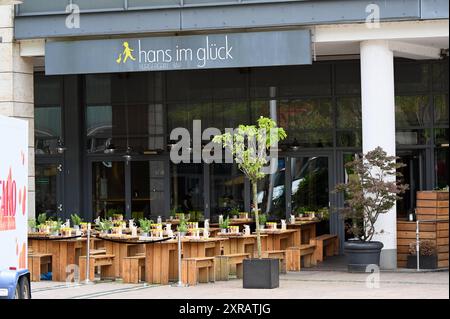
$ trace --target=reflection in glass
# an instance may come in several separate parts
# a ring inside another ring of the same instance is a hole
[[[435,125],[449,125],[449,110],[448,99],[448,95],[438,95],[434,97],[434,117]]]
[[[175,164],[171,163],[171,209],[176,209],[177,212],[188,213],[194,210],[203,212],[204,208],[204,192],[203,169],[203,164]]]
[[[429,102],[429,97],[424,95],[417,96],[396,96],[396,127],[424,126],[431,124],[432,119],[432,115],[431,106]]]
[[[435,151],[435,174],[436,185],[434,185],[438,188],[444,188],[449,186],[449,169],[448,165],[449,161],[449,151],[448,147],[438,148]]]
[[[132,218],[136,220],[143,218],[152,218],[155,222],[157,218],[159,216],[168,217],[168,212],[165,211],[164,206],[164,174],[164,161],[134,161],[130,163],[131,167],[131,204]]]
[[[292,177],[292,209],[294,212],[301,208],[316,211],[321,208],[329,206],[328,157],[295,157],[291,159]]]
[[[211,217],[215,222],[218,218],[217,215],[228,215],[232,209],[236,209],[243,213],[244,209],[244,185],[245,181],[244,176],[238,168],[236,164],[219,164],[213,163],[211,166]]]
[[[36,216],[42,213],[46,213],[48,217],[57,217],[57,176],[58,172],[57,168],[57,164],[36,164],[35,171],[36,177],[35,175],[36,200],[35,198],[36,212]]]
[[[338,98],[337,101],[336,118],[337,116],[337,128],[362,128],[362,120],[361,97],[345,97],[343,98]]]
[[[413,93],[418,92],[423,92],[429,90],[429,83],[430,69],[429,64],[425,63],[415,63],[408,62],[404,63],[396,63],[394,77],[395,75],[395,88],[397,93],[409,92]]]
[[[35,107],[35,119],[34,117],[35,124],[35,150],[36,154],[57,154],[56,148],[58,145],[58,141],[61,137],[61,107],[57,106],[52,106],[48,107]]]
[[[396,132],[396,141],[397,145],[424,145],[429,144],[432,136],[432,130],[428,129],[397,129]]]
[[[258,182],[258,194],[257,198],[258,202],[258,206],[261,212],[267,214],[270,220],[278,220],[286,217],[285,210],[285,182],[286,164],[285,159],[279,158],[277,167],[275,173],[266,176]]]
[[[361,147],[362,143],[362,134],[361,130],[353,130],[351,131],[337,131],[336,134],[337,143],[337,147]]]
[[[112,214],[121,214],[125,215],[125,183],[124,162],[116,162],[104,161],[102,162],[94,162],[92,165],[92,206],[94,219],[99,216],[103,218],[108,218],[112,216]]]

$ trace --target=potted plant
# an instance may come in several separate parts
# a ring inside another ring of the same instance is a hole
[[[277,148],[279,140],[283,140],[286,136],[284,129],[277,127],[276,122],[269,118],[259,117],[257,125],[240,125],[232,134],[228,132],[222,135],[215,136],[213,140],[215,143],[219,143],[231,153],[239,168],[249,180],[252,186],[253,200],[253,206],[255,218],[257,239],[257,258],[251,259],[245,259],[243,265],[243,288],[275,288],[279,286],[279,260],[267,258],[262,260],[260,224],[258,205],[258,193],[257,184],[259,180],[265,177],[267,170],[267,165],[273,166],[273,163],[266,153],[273,148]]]
[[[335,191],[342,193],[346,196],[344,207],[339,210],[343,217],[352,221],[351,225],[348,228],[348,232],[354,235],[355,238],[344,243],[344,251],[348,258],[348,270],[351,272],[364,272],[369,264],[380,265],[380,255],[383,244],[378,241],[373,241],[374,235],[383,233],[383,229],[376,229],[376,223],[380,215],[388,213],[391,208],[395,205],[401,194],[405,192],[408,186],[400,183],[396,178],[402,176],[396,170],[404,165],[396,162],[396,156],[388,156],[386,152],[378,146],[377,148],[361,156],[357,156],[354,160],[345,165],[350,171],[349,179],[347,183],[337,185]]]
[[[305,214],[305,213],[308,209],[305,207],[299,207],[296,210],[297,215],[298,213],[298,217],[303,218]]]
[[[152,226],[153,222],[154,221],[146,219],[140,219],[139,222],[140,227],[142,234],[143,237],[148,237],[151,229],[151,224]]]
[[[184,237],[186,234],[188,230],[188,227],[185,219],[181,217],[179,225],[178,224],[177,229],[178,233],[179,231],[180,237]]]
[[[107,234],[111,233],[112,227],[113,229],[113,225],[112,221],[104,219],[105,220],[100,221],[99,225],[101,230],[103,234]]]
[[[33,218],[29,219],[28,222],[29,232],[35,232],[36,230],[36,220]]]
[[[436,269],[438,262],[436,245],[432,241],[426,240],[422,240],[424,241],[419,241],[419,269]],[[417,250],[416,252],[417,247],[415,242],[410,244],[409,250],[409,254],[407,257],[407,268],[417,269]]]
[[[230,222],[229,217],[226,217],[228,218],[222,220],[219,224],[219,228],[221,229],[221,233],[227,233],[227,230],[229,226]]]
[[[76,214],[72,214],[71,217],[72,223],[75,230],[79,230],[80,229],[80,225],[82,221],[82,220],[80,216]]]
[[[52,235],[54,236],[58,236],[60,235],[60,231],[62,227],[62,223],[61,219],[56,220],[58,221],[51,221],[50,224],[50,230]]]
[[[259,225],[260,229],[264,229],[267,221],[267,215],[265,214],[260,214],[259,217]]]
[[[46,213],[42,213],[38,215],[37,220],[38,225],[45,225],[47,220],[47,218]]]

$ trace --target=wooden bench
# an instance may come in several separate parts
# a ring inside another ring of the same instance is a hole
[[[133,283],[137,284],[140,280],[145,281],[145,255],[136,255],[138,256],[126,257],[123,259],[122,276],[123,283]]]
[[[320,236],[319,236],[310,240],[310,244],[317,246],[315,252],[315,257],[316,261],[321,262],[324,260],[324,249],[325,251],[325,255],[328,256],[339,255],[339,240],[337,235],[325,234]]]
[[[303,266],[307,268],[316,265],[315,254],[316,246],[309,244],[304,244],[299,247],[291,247],[287,248],[286,252],[287,268],[288,271],[301,271],[301,261],[303,258]]]
[[[106,249],[102,248],[103,249],[94,249],[90,250],[90,254],[91,256],[94,255],[99,255],[106,254]]]
[[[262,257],[265,258],[270,258],[279,259],[280,261],[280,273],[285,273],[287,272],[286,261],[286,250],[273,250],[271,251],[263,251],[262,253]]]
[[[47,273],[51,270],[52,260],[52,254],[36,253],[32,253],[34,254],[28,254],[28,267],[30,272],[31,280],[31,281],[36,282],[40,281],[41,275],[41,274],[46,273]]]
[[[243,260],[250,257],[250,253],[235,253],[237,254],[232,254],[217,256],[215,258],[215,281],[228,281],[231,273],[232,268],[236,268],[236,274],[237,278],[243,278]]]
[[[101,254],[99,255],[91,255],[89,259],[89,280],[94,282],[95,278],[95,270],[98,266],[100,269],[101,278],[114,278],[114,259],[115,255],[107,254]],[[79,263],[80,281],[86,280],[86,266],[87,260],[86,256],[79,256]]]
[[[197,285],[195,284],[200,283],[215,282],[215,261],[214,257],[201,257],[199,258],[186,258],[182,259],[182,277],[181,279],[183,283],[192,286]]]

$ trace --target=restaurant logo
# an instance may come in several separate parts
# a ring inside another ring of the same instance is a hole
[[[116,59],[116,63],[118,64],[122,63],[126,63],[128,59],[134,61],[137,59],[133,56],[132,51],[133,53],[134,49],[132,49],[127,41],[126,41],[122,43],[123,48],[123,52],[119,54],[118,58]]]

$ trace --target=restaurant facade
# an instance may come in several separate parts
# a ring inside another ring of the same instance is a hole
[[[206,218],[217,221],[219,215],[251,210],[250,184],[234,163],[207,163],[195,158],[196,148],[203,149],[213,137],[201,133],[209,127],[224,132],[241,124],[253,124],[261,116],[272,117],[287,133],[287,139],[280,143],[276,171],[259,181],[258,202],[272,220],[287,219],[291,213],[328,208],[330,213],[323,231],[338,235],[342,242],[347,238],[344,222],[336,212],[345,199],[333,192],[334,186],[349,177],[344,165],[357,154],[381,147],[407,165],[401,170],[410,189],[389,213],[381,217],[378,225],[385,231],[379,238],[384,244],[382,264],[387,268],[396,268],[396,219],[406,217],[414,210],[416,191],[448,187],[449,135],[448,80],[448,2],[425,0],[361,1],[291,1],[243,0],[235,1],[175,0],[167,1],[115,0],[108,1],[24,0],[21,5],[0,5],[0,114],[26,119],[30,125],[29,215],[44,213],[65,219],[78,212],[86,221],[119,213],[133,219],[167,217],[176,212],[200,211]],[[188,154],[188,161],[174,164],[170,153],[180,138],[173,132],[181,128],[190,134],[191,144],[182,150]]]

